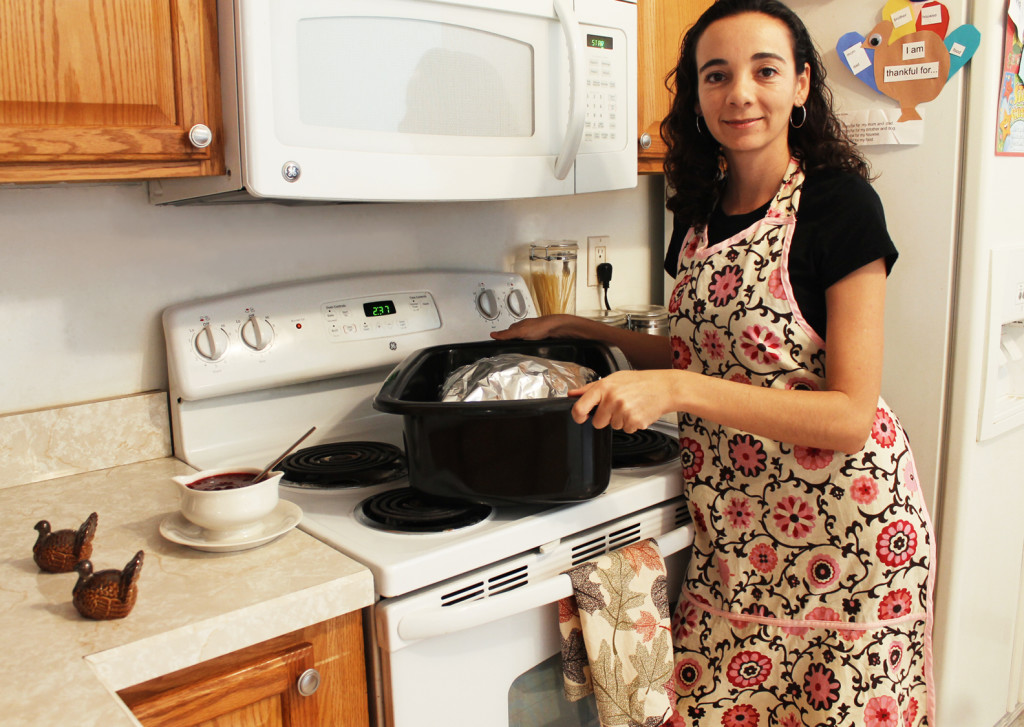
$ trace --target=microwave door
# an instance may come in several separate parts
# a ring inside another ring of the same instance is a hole
[[[579,100],[573,109],[569,94],[570,58],[565,39],[574,33],[582,43],[583,30],[575,31],[570,7],[560,21],[550,3],[521,0],[511,3],[466,4],[420,0],[302,0],[267,2],[239,1],[239,89],[246,188],[259,197],[368,200],[501,199],[575,193],[575,144],[565,145],[571,110],[580,115]],[[564,179],[555,174],[556,161],[563,163]]]

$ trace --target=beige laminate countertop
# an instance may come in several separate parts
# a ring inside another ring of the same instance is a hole
[[[206,553],[166,541],[158,532],[160,521],[177,510],[178,494],[170,477],[195,471],[177,459],[165,458],[0,490],[0,705],[0,722],[9,727],[67,724],[115,727],[139,724],[115,694],[117,690],[367,606],[373,601],[372,575],[365,567],[295,528],[263,547],[231,553]],[[95,569],[122,568],[139,549],[146,551],[134,610],[123,620],[91,621],[80,616],[70,601],[77,573],[55,574],[40,572],[31,556],[37,534],[33,527],[39,519],[49,520],[54,530],[78,527],[93,510],[99,514],[92,559]]]

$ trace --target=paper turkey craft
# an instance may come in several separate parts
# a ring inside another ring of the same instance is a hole
[[[972,25],[962,25],[947,33],[949,22],[949,11],[940,1],[889,0],[882,9],[882,19],[866,37],[856,32],[845,33],[838,41],[836,50],[843,63],[860,80],[877,92],[898,101],[901,111],[899,122],[921,119],[916,107],[937,97],[948,80],[968,62],[980,45],[980,32]]]

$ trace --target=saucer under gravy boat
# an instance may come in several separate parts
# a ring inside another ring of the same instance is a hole
[[[213,552],[228,552],[245,550],[255,548],[270,542],[294,528],[302,520],[302,509],[288,500],[280,500],[272,512],[255,524],[229,536],[220,535],[215,538],[210,538],[211,532],[185,519],[179,511],[168,516],[160,523],[159,532],[168,541],[202,551]]]

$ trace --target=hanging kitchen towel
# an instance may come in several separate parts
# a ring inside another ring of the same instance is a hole
[[[565,696],[570,701],[577,701],[594,692],[601,726],[635,724],[647,727],[663,724],[672,713],[667,688],[672,678],[673,658],[665,565],[655,540],[647,539],[603,555],[567,570],[573,585],[574,595],[559,601],[559,611]]]

